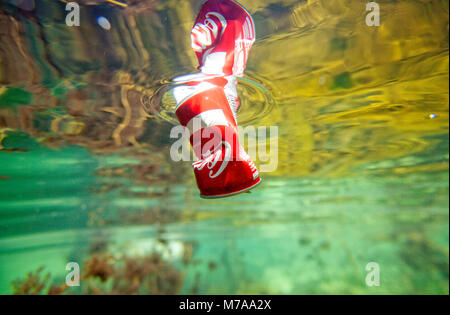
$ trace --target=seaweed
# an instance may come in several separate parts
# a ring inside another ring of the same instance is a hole
[[[50,277],[50,272],[42,276],[43,267],[39,267],[35,272],[29,272],[24,280],[18,279],[12,282],[13,294],[18,295],[32,295],[41,294],[48,285]]]
[[[115,258],[110,252],[102,255],[95,254],[90,257],[84,262],[83,267],[84,273],[81,277],[81,294],[111,294],[115,295],[126,294],[176,294],[180,292],[183,282],[183,276],[181,272],[171,264],[163,259],[161,255],[157,253],[152,253],[148,255],[137,257],[123,256],[119,259]],[[30,294],[47,294],[55,295],[70,294],[75,293],[73,289],[65,284],[60,286],[51,282],[51,273],[41,274],[44,268],[40,267],[37,271],[28,273],[26,278],[13,281],[13,294],[27,295]]]

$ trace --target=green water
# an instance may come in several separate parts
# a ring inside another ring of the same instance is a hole
[[[43,267],[40,277],[46,286],[64,286],[67,262],[79,262],[82,276],[87,274],[93,258],[110,256],[113,270],[104,284],[96,276],[81,280],[81,287],[68,288],[64,294],[111,292],[114,281],[132,281],[140,290],[114,289],[115,293],[283,294],[449,294],[449,192],[448,1],[380,1],[381,26],[367,27],[364,1],[241,0],[254,16],[258,37],[249,59],[247,77],[257,84],[240,86],[243,105],[238,117],[248,126],[279,126],[277,171],[262,174],[264,183],[251,193],[221,200],[200,200],[189,162],[172,162],[170,154],[172,124],[145,112],[145,99],[176,75],[193,72],[196,65],[189,44],[189,33],[201,0],[129,1],[127,8],[104,1],[81,1],[81,27],[66,27],[63,1],[36,1],[34,11],[22,11],[2,1],[0,9],[0,294],[17,292],[12,283]],[[128,265],[157,252],[164,263],[156,290],[151,271],[123,271],[119,266]],[[373,261],[380,265],[380,286],[366,285],[366,265]],[[112,28],[106,31],[97,24],[97,16],[106,16]],[[267,106],[258,84],[268,93],[272,106]]]

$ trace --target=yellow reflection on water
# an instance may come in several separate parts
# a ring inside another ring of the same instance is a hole
[[[239,115],[242,121],[262,126],[279,126],[278,169],[273,176],[294,176],[315,175],[334,177],[358,172],[369,164],[418,154],[423,156],[411,164],[411,170],[448,170],[448,164],[422,158],[440,142],[435,138],[448,133],[448,1],[380,1],[381,23],[379,27],[366,26],[366,5],[364,1],[340,0],[305,0],[241,0],[254,16],[257,29],[257,41],[251,53],[247,74],[267,89],[275,100],[272,111],[259,117],[254,111],[262,107],[263,98],[242,85],[243,107]],[[122,147],[130,147],[139,153],[159,150],[168,156],[168,149],[160,144],[169,142],[168,125],[145,112],[144,99],[158,89],[162,82],[179,74],[195,72],[196,62],[189,43],[189,33],[201,0],[181,1],[170,0],[131,2],[124,8],[113,6],[103,12],[112,27],[107,33],[99,27],[94,13],[86,14],[81,27],[68,27],[60,21],[64,3],[40,1],[42,16],[38,13],[33,19],[19,18],[0,10],[2,42],[0,76],[0,96],[9,99],[8,88],[19,87],[32,96],[19,96],[20,105],[0,107],[1,127],[24,131],[41,142],[55,147],[68,143],[86,146],[97,152],[111,152]],[[83,8],[83,12],[104,2],[98,1]],[[437,153],[448,161],[448,155],[442,150]],[[63,109],[47,114],[48,110],[59,106]]]
[[[380,2],[381,16],[381,27],[368,27],[365,22],[365,3],[360,1],[306,1],[296,5],[280,19],[289,18],[290,24],[283,30],[257,41],[249,62],[249,69],[269,82],[279,106],[278,110],[260,122],[264,125],[277,124],[280,128],[280,157],[278,175],[296,176],[317,173],[336,176],[351,172],[357,165],[391,159],[424,151],[436,144],[424,138],[448,132],[448,1],[397,2],[391,1]],[[421,169],[448,169],[448,163],[438,163]],[[275,16],[263,23],[276,24],[282,22]]]

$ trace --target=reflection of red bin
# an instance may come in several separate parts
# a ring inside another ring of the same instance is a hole
[[[230,196],[250,190],[261,182],[257,168],[244,150],[239,144],[235,118],[222,87],[205,82],[198,84],[198,92],[183,102],[175,112],[181,124],[189,129],[191,133],[190,140],[195,153],[199,160],[193,164],[194,172],[202,198],[218,198]]]

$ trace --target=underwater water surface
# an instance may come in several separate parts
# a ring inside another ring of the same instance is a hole
[[[248,60],[246,75],[239,87],[242,104],[238,118],[244,126],[278,126],[277,170],[261,174],[264,182],[251,193],[220,200],[201,200],[189,162],[173,162],[170,156],[172,124],[148,109],[149,100],[175,76],[196,72],[196,58],[190,47],[190,31],[202,0],[134,0],[124,1],[80,0],[80,26],[66,26],[66,1],[47,0],[0,2],[0,294],[21,293],[266,294],[449,294],[449,279],[449,1],[380,1],[381,26],[366,26],[366,0],[240,0],[255,18],[257,39]],[[81,286],[68,288],[64,285],[69,261],[81,265]],[[380,266],[380,286],[368,286],[366,266],[373,261]],[[258,166],[268,162],[255,157]]]

